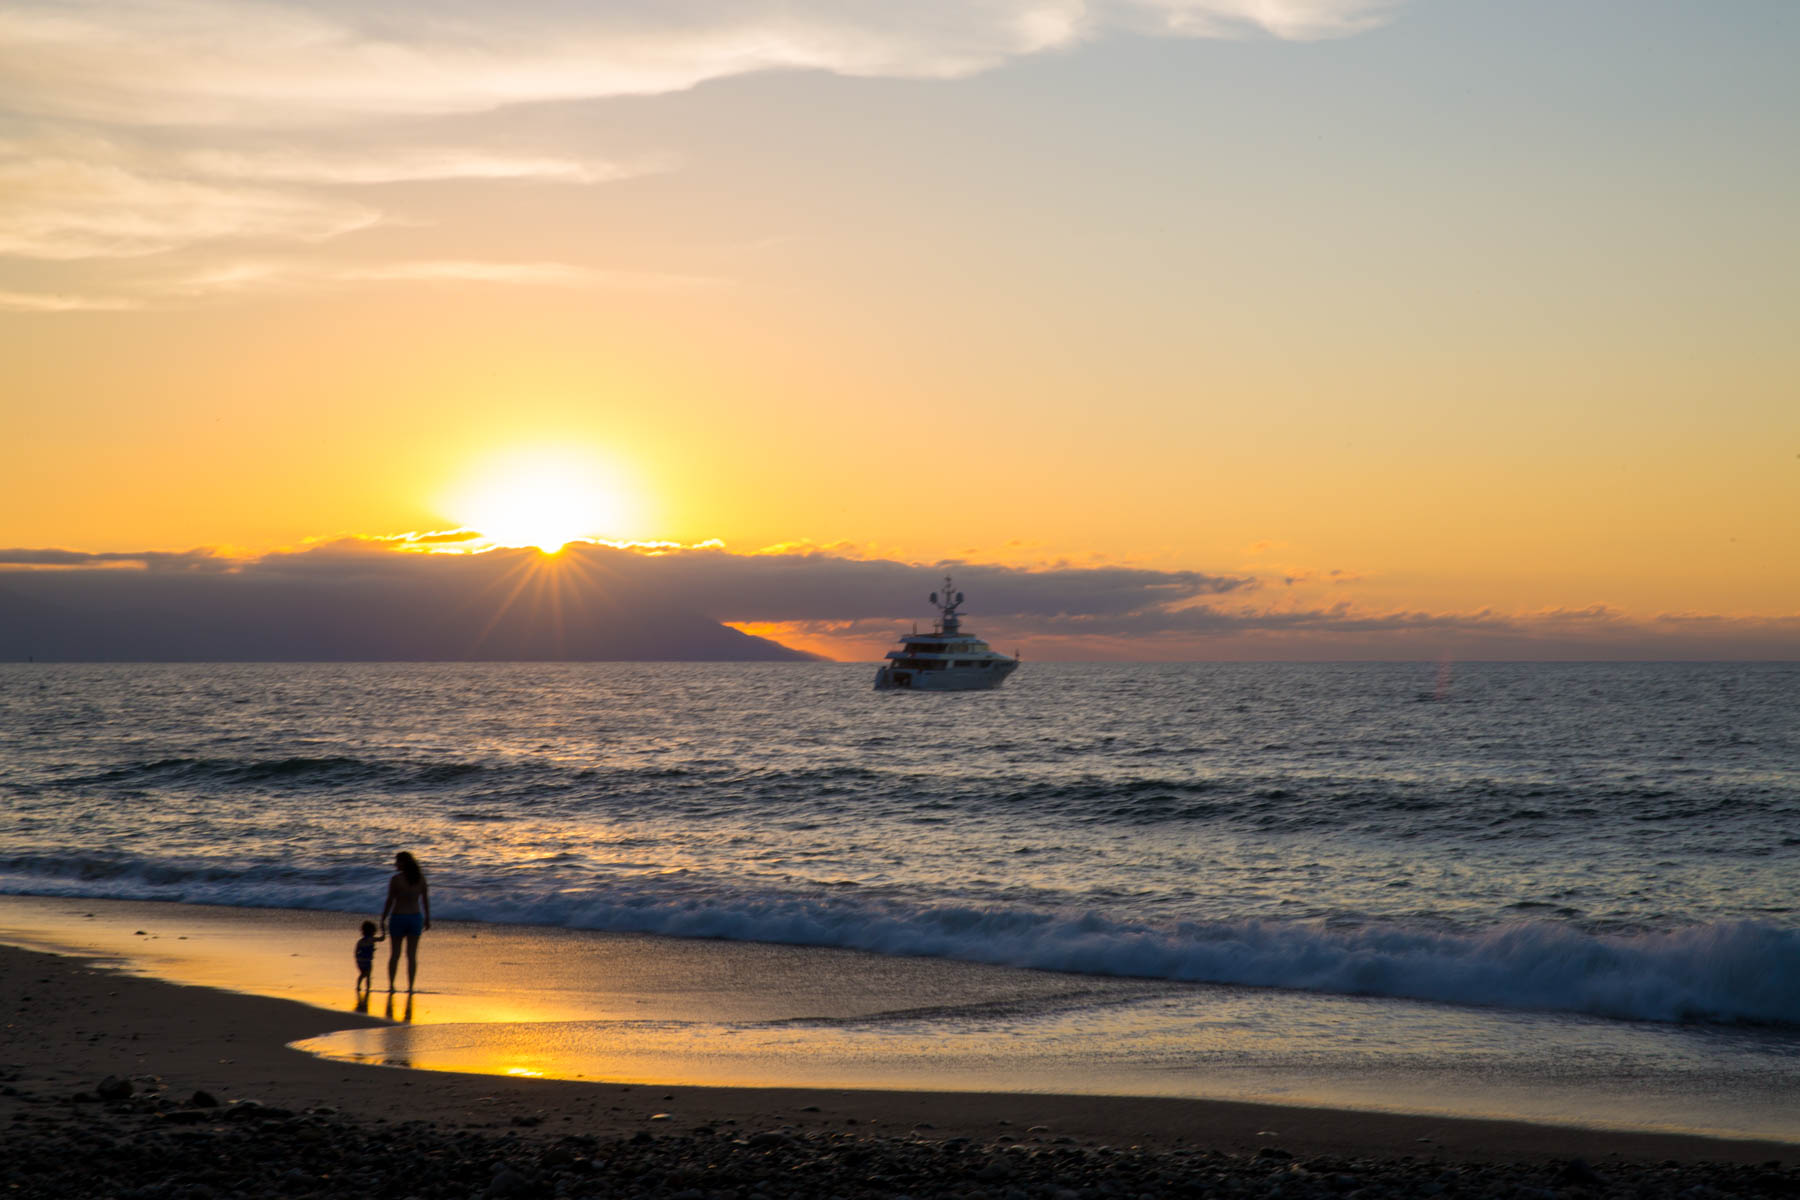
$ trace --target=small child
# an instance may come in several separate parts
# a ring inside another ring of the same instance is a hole
[[[357,984],[359,990],[367,989],[372,985],[371,974],[376,944],[385,938],[378,934],[375,922],[366,920],[361,925],[362,936],[356,943],[354,952],[359,974]]]

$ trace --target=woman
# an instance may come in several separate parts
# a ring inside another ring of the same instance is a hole
[[[394,991],[399,956],[404,942],[407,958],[409,994],[416,976],[417,948],[421,933],[431,927],[429,891],[424,873],[412,853],[401,851],[395,857],[396,873],[391,877],[382,914],[382,925],[390,940],[389,991]]]

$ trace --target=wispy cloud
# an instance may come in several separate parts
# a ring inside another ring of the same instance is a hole
[[[525,102],[665,93],[731,75],[778,69],[814,69],[846,74],[929,78],[963,76],[1120,29],[1180,37],[1270,36],[1301,39],[1350,35],[1382,22],[1395,6],[1380,0],[926,0],[904,5],[793,0],[659,0],[589,6],[546,0],[395,8],[329,2],[307,5],[250,0],[16,0],[0,12],[0,68],[19,107],[30,112],[119,124],[290,125],[339,121],[356,115],[465,113]]]
[[[233,242],[276,254],[382,224],[409,224],[369,200],[371,185],[487,181],[590,186],[668,169],[674,159],[654,155],[617,158],[488,143],[433,120],[519,105],[670,93],[732,76],[782,69],[921,79],[965,76],[1121,31],[1160,37],[1336,38],[1385,21],[1394,6],[1386,0],[926,0],[902,5],[853,0],[632,0],[599,5],[550,0],[453,0],[434,6],[375,6],[338,0],[15,0],[0,7],[0,112],[13,136],[0,145],[0,257],[71,262],[146,257]],[[689,286],[696,281],[545,263],[476,264],[444,259],[315,271],[315,285],[455,279],[544,286]],[[295,272],[240,266],[139,281],[137,293],[108,298],[50,280],[40,295],[13,284],[0,298],[0,308],[51,313],[142,307],[150,297],[295,285]]]
[[[204,175],[253,181],[353,185],[452,180],[518,180],[587,184],[622,180],[671,170],[675,162],[672,156],[653,157],[631,162],[613,162],[554,155],[529,155],[470,148],[399,147],[388,148],[320,149],[195,150],[179,157],[188,169]]]
[[[356,203],[242,186],[225,187],[133,171],[120,165],[58,158],[0,160],[0,254],[43,259],[144,256],[207,241],[243,238],[320,241],[372,224],[379,218],[377,211]]]
[[[1293,40],[1312,40],[1349,36],[1370,30],[1388,21],[1400,5],[1400,0],[1367,0],[1358,4],[1335,0],[1138,0],[1122,8],[1127,15],[1134,9],[1142,14],[1137,23],[1178,36],[1216,38],[1241,37],[1260,33]]]
[[[608,271],[558,262],[514,262],[471,260],[417,260],[350,262],[285,257],[233,260],[175,273],[142,285],[156,296],[193,298],[264,291],[319,289],[365,284],[473,283],[523,287],[606,288],[661,290],[714,286],[723,281],[713,278],[653,272]]]

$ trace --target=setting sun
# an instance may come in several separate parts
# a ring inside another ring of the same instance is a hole
[[[499,545],[536,547],[547,553],[556,553],[572,540],[618,535],[625,511],[611,472],[595,463],[560,454],[533,453],[517,455],[495,465],[456,494],[448,505],[450,516]]]

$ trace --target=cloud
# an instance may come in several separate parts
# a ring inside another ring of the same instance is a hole
[[[0,310],[24,312],[55,313],[115,311],[127,311],[146,307],[141,300],[117,296],[87,296],[65,293],[29,293],[0,291]]]
[[[467,661],[720,660],[793,661],[806,655],[722,626],[626,578],[608,577],[520,550],[476,555],[409,554],[379,543],[351,543],[230,563],[222,569],[205,555],[12,550],[0,554],[15,569],[0,571],[0,658],[75,661]]]
[[[380,214],[360,204],[251,187],[225,187],[140,172],[113,163],[44,157],[0,161],[0,254],[42,259],[144,256],[212,240],[254,238],[317,242],[375,223]]]
[[[227,571],[237,566],[234,561],[207,549],[196,549],[180,552],[156,551],[88,552],[49,548],[34,549],[11,548],[0,550],[0,566],[49,566],[53,567],[136,566],[151,570],[184,570]]]
[[[417,545],[449,545],[464,544],[481,539],[482,535],[477,531],[465,529],[417,532],[401,535],[389,540]]]
[[[1161,37],[1334,37],[1354,34],[1389,19],[1389,0],[917,0],[629,0],[601,5],[554,0],[449,0],[431,5],[380,6],[336,0],[17,0],[0,7],[0,119],[16,136],[0,148],[0,256],[69,262],[150,256],[227,242],[256,243],[256,251],[315,244],[391,220],[388,214],[346,191],[382,184],[491,180],[589,186],[668,169],[674,160],[654,155],[627,160],[467,143],[425,121],[531,104],[664,94],[755,71],[808,70],[851,76],[927,79],[965,76],[1118,32]],[[39,294],[14,287],[0,295],[0,309],[48,313],[155,308],[148,300],[298,284],[295,271],[236,266],[170,282],[166,271],[111,296],[52,282]],[[313,273],[312,285],[447,279],[560,286],[688,287],[692,280],[551,264],[478,264],[428,260]]]
[[[1399,6],[1398,0],[1374,0],[1364,3],[1343,3],[1336,0],[1288,0],[1272,3],[1267,0],[1140,0],[1132,6],[1142,14],[1135,23],[1152,31],[1187,37],[1227,38],[1263,33],[1291,40],[1312,40],[1349,36],[1370,30],[1388,21]]]
[[[387,148],[331,149],[196,150],[180,156],[181,163],[201,175],[266,182],[356,185],[449,180],[522,180],[584,184],[622,180],[670,170],[674,160],[664,157],[632,162],[610,162],[553,155],[526,155],[473,148],[396,147]]]
[[[992,643],[1037,659],[1800,659],[1800,615],[1665,614],[1640,619],[1603,605],[1522,613],[1374,610],[1347,604],[1287,608],[1254,578],[1197,572],[1063,565],[1032,569],[966,562],[921,564],[819,552],[731,553],[716,547],[622,547],[577,543],[551,559],[529,550],[419,553],[473,540],[467,530],[337,540],[297,551],[234,560],[205,551],[97,553],[19,549],[0,551],[0,628],[16,631],[0,655],[52,657],[240,657],[257,654],[323,658],[765,657],[779,654],[741,632],[851,661],[876,659],[910,621],[931,615],[925,595],[953,570],[971,627]],[[152,613],[152,643],[133,643],[131,629]],[[286,641],[282,622],[297,623]]]
[[[687,549],[660,555],[640,568],[684,602],[727,622],[815,620],[849,621],[930,612],[926,597],[949,572],[979,612],[1036,619],[1072,614],[1119,615],[1184,600],[1254,588],[1255,581],[1247,577],[1112,567],[1028,569],[990,564],[944,562],[923,565],[888,559],[853,558],[819,551],[733,553],[720,549]],[[564,553],[607,558],[606,550],[573,545]]]
[[[138,273],[130,281],[115,280],[133,294],[88,295],[66,292],[35,293],[0,291],[0,310],[51,313],[127,311],[166,308],[175,302],[260,293],[323,291],[367,285],[425,285],[449,283],[542,288],[623,290],[663,292],[718,287],[730,282],[725,278],[664,272],[603,270],[569,263],[477,260],[410,260],[347,262],[318,258],[263,257],[220,261],[200,266],[172,266]]]
[[[359,115],[425,115],[480,111],[518,103],[668,93],[709,80],[759,71],[806,68],[856,76],[939,78],[963,76],[1120,30],[1176,37],[1332,38],[1361,32],[1386,20],[1395,5],[1375,0],[930,0],[898,5],[881,0],[641,0],[637,3],[571,4],[565,0],[449,1],[429,6],[370,6],[345,0],[304,5],[254,0],[15,0],[0,12],[0,70],[18,109],[36,114],[118,124],[280,126],[340,122]]]
[[[731,281],[722,277],[647,271],[614,271],[564,263],[463,260],[418,260],[339,262],[316,258],[263,257],[220,261],[200,266],[169,265],[112,281],[120,290],[110,294],[82,294],[74,291],[30,292],[0,290],[0,311],[51,314],[156,310],[218,297],[264,293],[324,291],[369,285],[483,284],[496,286],[667,292],[726,286]]]
[[[463,260],[415,260],[358,262],[333,262],[325,259],[263,258],[224,262],[146,282],[141,286],[156,295],[192,297],[260,291],[319,289],[372,283],[423,284],[448,282],[562,288],[613,288],[664,290],[715,286],[723,280],[656,272],[605,271],[566,263]]]

